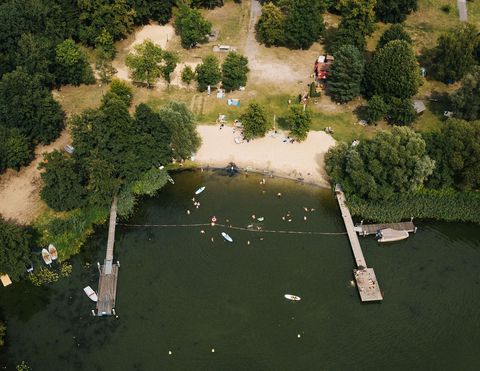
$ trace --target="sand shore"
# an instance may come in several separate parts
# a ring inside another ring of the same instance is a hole
[[[316,131],[310,132],[306,140],[302,142],[288,143],[282,141],[288,134],[280,131],[274,136],[272,132],[263,138],[237,144],[234,139],[241,137],[238,128],[235,133],[231,126],[226,126],[222,129],[217,125],[199,125],[197,129],[202,139],[202,144],[195,157],[195,161],[203,166],[224,167],[230,162],[234,162],[239,168],[262,172],[266,171],[278,176],[293,178],[303,178],[307,182],[322,186],[329,187],[324,168],[324,156],[330,147],[335,145],[334,139],[324,132]]]

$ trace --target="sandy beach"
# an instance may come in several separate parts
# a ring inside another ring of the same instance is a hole
[[[235,138],[241,138],[239,128],[235,133],[231,126],[225,126],[221,130],[219,125],[199,125],[197,129],[202,139],[202,144],[195,157],[195,161],[203,166],[224,167],[230,162],[234,162],[239,168],[261,172],[266,171],[278,176],[293,178],[303,178],[305,182],[313,183],[325,187],[329,186],[324,168],[324,156],[330,147],[335,145],[334,139],[324,132],[316,131],[310,132],[306,140],[302,142],[289,143],[283,141],[288,134],[279,131],[276,135],[272,132],[263,138],[237,144]]]

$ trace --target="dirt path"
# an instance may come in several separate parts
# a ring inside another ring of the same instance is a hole
[[[47,152],[51,152],[55,149],[61,149],[67,144],[71,142],[70,134],[65,129],[59,138],[54,142],[49,145],[42,145],[37,147],[35,151],[35,159],[26,167],[21,168],[18,172],[10,169],[0,177],[0,213],[4,219],[13,219],[22,224],[30,224],[46,207],[39,195],[41,182],[40,173],[37,168],[43,157],[43,153]]]

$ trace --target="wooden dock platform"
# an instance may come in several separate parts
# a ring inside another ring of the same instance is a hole
[[[357,267],[353,271],[360,297],[362,302],[371,301],[379,301],[384,300],[373,268],[368,268],[353,222],[350,212],[346,204],[346,198],[339,184],[337,184],[335,188],[335,192],[350,243]]]
[[[359,235],[365,236],[375,234],[380,230],[384,229],[388,229],[388,228],[400,231],[406,231],[410,233],[415,233],[417,229],[413,223],[413,221],[409,221],[407,222],[394,223],[374,224],[359,224],[355,226],[355,230],[357,231]]]
[[[98,289],[97,316],[113,315],[115,305],[118,273],[119,263],[113,263],[113,253],[115,236],[115,232],[117,212],[117,197],[114,196],[111,207],[110,214],[108,238],[107,244],[106,257],[103,265],[99,266],[99,274],[100,272]]]

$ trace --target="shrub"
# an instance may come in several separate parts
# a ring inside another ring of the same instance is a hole
[[[190,85],[193,80],[194,80],[196,76],[195,73],[190,66],[186,65],[182,71],[181,75],[181,79],[185,84]]]
[[[384,118],[387,113],[388,107],[381,96],[375,94],[368,102],[366,113],[366,118],[369,123],[375,123],[379,121]]]

